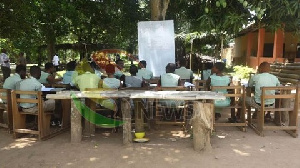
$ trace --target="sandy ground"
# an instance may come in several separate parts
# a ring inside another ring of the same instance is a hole
[[[20,167],[29,167],[33,168],[38,167],[102,167],[108,168],[123,167],[137,168],[168,167],[180,167],[185,168],[201,167],[214,168],[223,167],[227,168],[238,167],[261,167],[300,168],[300,139],[291,137],[290,135],[282,131],[265,131],[265,137],[261,137],[256,134],[250,129],[246,132],[242,132],[238,129],[234,127],[220,128],[213,134],[211,142],[213,150],[204,152],[195,152],[192,147],[192,138],[183,136],[183,133],[178,126],[164,126],[159,129],[146,132],[146,137],[150,138],[150,141],[146,143],[134,143],[129,147],[122,146],[122,132],[114,133],[110,133],[110,129],[98,129],[96,135],[90,138],[84,138],[82,143],[74,144],[70,144],[70,130],[46,141],[38,141],[34,138],[29,137],[25,138],[15,139],[3,129],[0,129],[0,167],[7,167],[11,168]]]

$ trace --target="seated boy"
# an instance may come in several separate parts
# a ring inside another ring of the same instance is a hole
[[[142,78],[143,77],[139,77],[137,76],[136,75],[138,71],[137,66],[133,65],[131,65],[129,71],[131,75],[132,76],[125,76],[125,87],[142,87],[146,84],[145,83]]]
[[[168,63],[166,67],[166,73],[161,75],[161,76],[158,82],[158,86],[165,87],[173,87],[182,86],[182,84],[180,80],[180,76],[174,73],[176,68],[176,65],[173,63]],[[161,104],[163,104],[167,106],[169,108],[174,108],[180,105],[184,104],[184,101],[180,100],[169,100],[165,99],[167,100],[160,100]],[[180,115],[176,110],[176,117],[177,119],[181,116]],[[165,115],[170,115],[169,109],[167,109],[166,113],[168,113]]]
[[[212,70],[213,75],[212,75],[207,79],[207,83],[206,84],[208,88],[206,89],[211,90],[210,86],[229,86],[231,82],[231,81],[230,77],[223,74],[223,70],[225,69],[225,64],[221,62],[218,62],[213,65]],[[230,98],[226,98],[225,100],[216,100],[215,99],[214,104],[216,107],[220,107],[229,106],[231,101],[230,102]],[[220,118],[221,116],[219,109],[216,109],[215,116],[215,118],[216,120]],[[227,90],[221,89],[223,90],[218,90],[218,92],[227,93]]]
[[[61,78],[57,78],[56,80],[55,75],[56,70],[53,64],[49,62],[45,64],[45,71],[42,71],[39,79],[38,79],[40,83],[45,84],[54,84],[62,80]]]
[[[100,88],[104,88],[117,89],[121,87],[121,82],[120,80],[115,78],[114,76],[115,70],[115,66],[111,64],[107,64],[105,69],[107,76],[107,78],[103,79],[104,80],[100,82]],[[104,107],[111,110],[116,111],[117,111],[117,107],[118,107],[113,99],[100,99],[99,103]]]
[[[192,70],[188,69],[184,66],[186,66],[186,61],[183,57],[181,60],[180,58],[180,68],[176,69],[174,73],[180,76],[180,79],[185,81],[186,82],[192,82],[193,78],[193,74]]]
[[[259,109],[261,104],[261,87],[268,86],[280,86],[280,83],[277,77],[269,73],[270,69],[270,64],[267,62],[263,62],[259,65],[258,70],[258,74],[255,75],[251,78],[250,79],[248,85],[250,87],[255,87],[255,90],[254,97],[246,97],[246,104],[249,106]],[[275,99],[266,99],[265,102],[265,104],[271,106],[275,103]],[[275,94],[275,90],[268,90],[266,94],[273,95]],[[269,112],[266,116],[266,118],[271,118],[270,114]],[[254,118],[256,117],[254,113],[253,119]]]
[[[98,88],[99,83],[101,79],[100,77],[92,72],[89,72],[94,70],[89,67],[85,67],[87,68],[82,69],[86,72],[78,76],[76,76],[74,83],[77,85],[80,91],[85,91],[87,87],[88,88]]]
[[[20,84],[20,90],[23,91],[41,91],[42,86],[40,82],[37,80],[39,79],[41,75],[41,71],[40,67],[36,66],[32,66],[31,68],[30,66],[30,77],[21,81]],[[20,103],[20,107],[21,106],[23,111],[26,112],[34,113],[38,111],[38,108],[36,104],[32,103]],[[50,99],[43,102],[43,107],[44,111],[54,111],[55,107],[55,101],[56,100]],[[34,99],[37,98],[31,95],[20,95],[20,98],[30,98]]]
[[[144,79],[148,80],[153,78],[153,72],[147,69],[146,68],[147,64],[145,60],[141,60],[143,61],[140,61],[138,65],[140,69],[138,70],[137,75],[138,76],[143,78]]]
[[[72,77],[75,71],[76,66],[76,62],[74,61],[70,61],[68,64],[67,62],[66,71],[67,69],[66,73],[63,74],[63,84],[71,84],[69,85],[74,86],[74,83],[72,81]]]

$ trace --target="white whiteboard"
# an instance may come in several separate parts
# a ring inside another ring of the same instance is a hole
[[[165,72],[165,68],[168,63],[175,63],[175,46],[174,25],[173,20],[168,20],[164,21],[144,21],[138,23],[138,40],[139,60],[146,60],[147,64],[147,69],[151,70],[154,76],[159,76]]]

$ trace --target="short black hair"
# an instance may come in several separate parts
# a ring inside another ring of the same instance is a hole
[[[71,62],[67,63],[66,68],[67,71],[74,71],[76,67],[76,61],[69,61]]]
[[[166,67],[166,72],[169,73],[174,73],[176,68],[176,64],[172,63],[168,63]]]
[[[138,63],[141,63],[139,64],[143,66],[143,69],[144,67],[145,69],[147,64],[145,60],[142,60]]]
[[[222,62],[217,62],[213,65],[221,72],[225,69],[225,64]]]
[[[31,76],[33,76],[37,74],[37,73],[41,71],[41,68],[38,66],[31,66],[30,68],[30,72]]]
[[[48,63],[45,64],[45,70],[47,70],[54,67],[53,63],[48,62]]]
[[[26,73],[26,66],[21,64],[16,66],[16,71],[15,69],[16,73],[20,73],[21,71],[25,71]]]
[[[122,61],[123,63],[124,61],[122,59],[118,59],[114,62],[117,64]]]
[[[132,64],[133,65],[131,65],[129,70],[130,74],[135,74],[139,71],[138,70],[137,66]]]
[[[213,62],[206,62],[205,64],[205,68],[208,69],[212,69],[213,66]]]

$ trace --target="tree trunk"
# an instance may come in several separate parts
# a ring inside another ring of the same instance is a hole
[[[152,21],[165,20],[166,13],[170,0],[152,0],[150,1],[151,5],[151,19]]]
[[[52,62],[52,58],[55,54],[55,42],[53,41],[48,41],[47,47],[48,55],[47,60],[48,62]]]
[[[51,26],[50,26],[48,31],[47,32],[47,38],[46,36],[47,43],[47,47],[48,55],[47,60],[48,62],[52,62],[52,58],[55,54],[55,48],[56,38],[53,27]]]
[[[192,120],[193,132],[193,138],[194,150],[199,151],[207,151],[211,150],[211,145],[210,140],[211,132],[213,128],[213,104],[209,103],[205,103],[197,101],[194,101],[193,106],[193,116]]]

